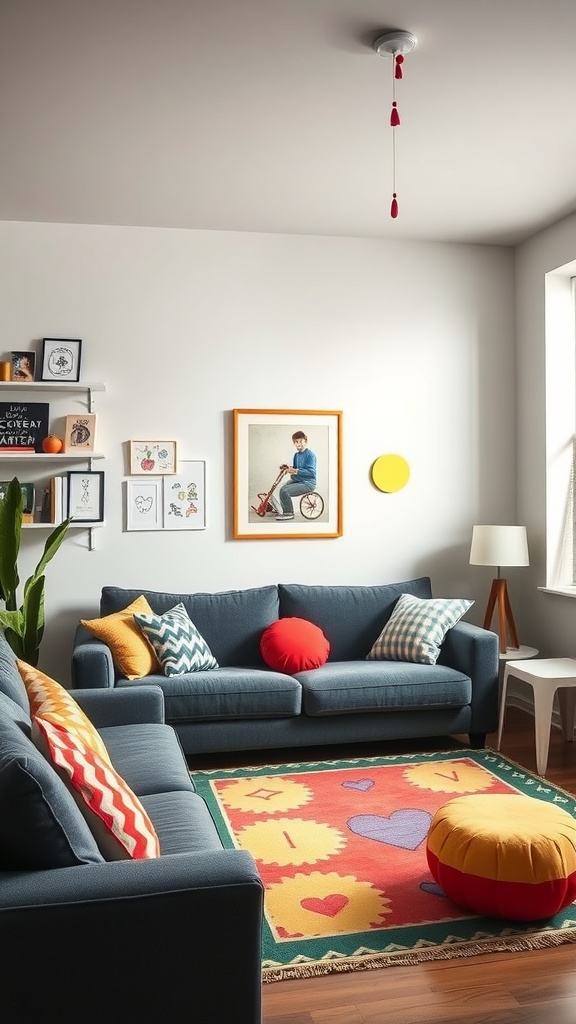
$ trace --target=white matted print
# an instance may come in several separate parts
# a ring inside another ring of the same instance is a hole
[[[127,531],[148,530],[162,530],[162,478],[149,478],[140,480],[127,480],[126,485],[126,527]]]
[[[163,526],[164,530],[198,530],[205,529],[206,523],[205,498],[205,462],[181,460],[178,465],[178,472],[173,476],[163,478],[163,505],[164,511]]]
[[[177,466],[177,448],[176,441],[164,441],[130,440],[129,445],[129,474],[134,475],[146,475],[175,474]]]
[[[340,537],[342,533],[342,411],[234,409],[234,444],[233,535],[235,539],[287,539]]]

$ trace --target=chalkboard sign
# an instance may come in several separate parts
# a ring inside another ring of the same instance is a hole
[[[12,452],[29,453],[42,453],[42,442],[48,434],[49,403],[0,402],[0,454]]]

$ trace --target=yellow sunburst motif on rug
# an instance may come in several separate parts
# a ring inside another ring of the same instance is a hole
[[[277,776],[262,777],[257,778],[239,779],[217,791],[224,805],[241,811],[270,814],[280,811],[288,811],[302,806],[310,802],[312,798],[312,794],[307,785],[286,778]]]
[[[282,866],[292,864],[300,865],[306,863],[312,864],[327,859],[342,850],[346,845],[346,836],[338,829],[325,823],[300,819],[280,818],[256,822],[243,828],[237,835],[237,842],[241,848],[249,850],[256,859],[268,864],[277,864]]]
[[[413,785],[423,789],[427,789],[435,792],[458,793],[467,793],[481,791],[492,788],[497,780],[480,766],[465,761],[451,760],[416,764],[407,768],[403,773],[405,779]]]
[[[381,925],[385,916],[391,912],[389,908],[390,902],[381,891],[368,882],[359,880],[354,875],[341,875],[336,872],[322,873],[313,871],[310,875],[299,874],[270,885],[266,890],[265,901],[267,917],[270,925],[281,937],[287,938],[301,935],[306,938],[347,933],[364,932]]]

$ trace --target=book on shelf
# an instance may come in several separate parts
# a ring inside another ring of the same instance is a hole
[[[43,453],[42,443],[49,433],[48,423],[49,419],[49,403],[41,402],[0,402],[0,454],[14,454]]]
[[[67,478],[63,476],[58,475],[51,478],[49,484],[49,522],[55,525],[59,525],[67,516],[68,492]]]

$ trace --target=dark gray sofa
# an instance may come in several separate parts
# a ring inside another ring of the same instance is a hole
[[[158,686],[78,691],[75,696],[100,733],[116,770],[139,797],[159,836],[161,856],[155,859],[105,862],[86,823],[62,780],[31,741],[28,698],[9,646],[0,633],[0,1018],[8,1024],[80,1022],[84,1024],[188,1024],[193,1020],[208,1024],[261,1024],[261,933],[263,889],[251,855],[244,851],[223,848],[204,801],[195,792],[175,731],[164,723],[163,693]]]
[[[436,666],[393,661],[366,661],[366,656],[403,592],[425,599],[432,596],[430,578],[422,578],[381,586],[325,586],[282,584],[217,593],[172,593],[104,586],[100,601],[100,616],[123,610],[143,593],[155,613],[162,613],[181,602],[218,661],[219,669],[168,677],[154,674],[138,680],[138,684],[160,686],[165,694],[166,720],[176,729],[186,755],[214,752],[444,736],[467,733],[473,746],[484,746],[486,734],[496,729],[498,694],[498,637],[493,633],[462,620],[448,631]],[[269,670],[260,653],[260,637],[269,623],[286,616],[308,619],[321,628],[331,644],[326,665],[292,675]],[[76,633],[72,662],[73,688],[131,689],[135,683],[117,676],[109,648],[80,625]]]

